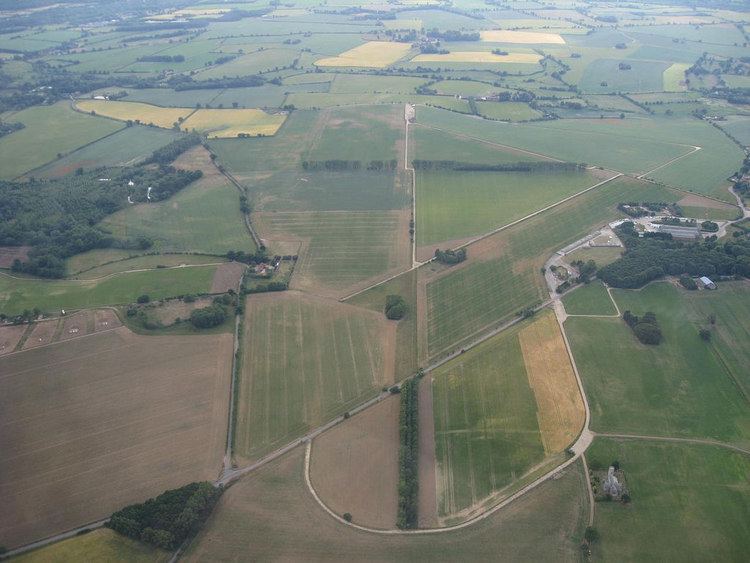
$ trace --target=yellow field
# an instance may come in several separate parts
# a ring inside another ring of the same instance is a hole
[[[457,62],[488,63],[503,63],[536,64],[541,59],[541,55],[530,53],[510,53],[507,55],[496,55],[490,52],[480,51],[464,51],[460,52],[453,52],[446,54],[421,54],[413,58],[411,62],[444,62],[442,63]]]
[[[183,123],[183,130],[191,130],[195,129],[207,133],[209,138],[227,138],[236,137],[241,133],[256,136],[260,135],[269,136],[274,135],[287,117],[286,113],[270,114],[258,109],[202,109],[197,111]]]
[[[96,114],[123,121],[133,120],[146,124],[151,124],[165,128],[172,128],[174,123],[181,117],[185,119],[193,110],[189,108],[165,108],[144,103],[103,100],[80,100],[76,102],[77,109],[87,112],[94,111]]]
[[[524,44],[565,44],[565,40],[557,33],[534,32],[524,31],[496,30],[481,31],[481,40],[489,42],[513,43]]]
[[[537,404],[537,417],[543,445],[546,453],[551,454],[561,452],[573,442],[583,427],[585,412],[578,386],[557,321],[548,310],[542,316],[519,333],[519,340],[530,385],[533,390]]]
[[[379,41],[371,41],[344,52],[336,57],[324,58],[315,62],[315,65],[321,67],[350,67],[383,68],[391,64],[406,55],[411,49],[411,45],[406,43],[402,43]]]
[[[663,72],[663,89],[667,92],[681,92],[686,90],[687,86],[685,82],[685,71],[691,66],[684,63],[674,63]]]

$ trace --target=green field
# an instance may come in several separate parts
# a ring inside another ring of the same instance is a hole
[[[527,104],[519,102],[484,102],[480,101],[475,103],[479,114],[487,119],[505,121],[526,121],[540,118],[543,115],[538,111],[533,109]]]
[[[148,237],[154,241],[153,250],[164,252],[182,252],[186,251],[223,254],[230,250],[243,250],[254,253],[254,243],[247,230],[239,205],[238,189],[223,178],[205,177],[193,183],[165,201],[132,205],[108,217],[100,225],[120,238]]]
[[[417,242],[422,245],[483,234],[561,200],[601,181],[592,173],[585,171],[547,172],[485,172],[423,171],[417,172]]]
[[[497,336],[431,372],[438,481],[438,512],[443,517],[474,506],[518,478],[545,457],[537,419],[537,407],[533,391],[530,387],[518,338],[518,329],[514,328]]]
[[[135,126],[125,128],[118,132],[66,155],[62,158],[51,163],[38,172],[39,176],[52,177],[57,177],[73,173],[77,168],[91,169],[103,166],[130,166],[143,160],[155,150],[180,137],[179,133],[173,131],[142,126]]]
[[[19,279],[0,274],[0,300],[2,311],[7,314],[17,314],[26,309],[38,308],[46,312],[55,313],[62,309],[78,309],[132,303],[141,295],[146,294],[155,299],[191,293],[209,292],[216,266],[169,269],[159,269],[141,272],[124,273],[98,280],[83,281],[71,280],[52,281],[32,279]]]
[[[628,200],[649,201],[653,198],[659,201],[675,201],[679,196],[664,188],[628,179],[619,178],[585,194],[493,236],[491,241],[496,248],[480,260],[455,270],[427,284],[427,327],[429,355],[433,356],[458,344],[479,332],[511,316],[521,309],[541,301],[548,293],[539,270],[550,255],[556,250],[576,240],[597,226],[618,216],[615,208],[619,202]],[[475,248],[482,247],[473,245],[467,249],[470,261]]]
[[[639,291],[618,290],[613,293],[621,311],[630,310],[638,316],[648,311],[655,312],[665,339],[658,347],[640,344],[628,326],[620,319],[604,319],[576,317],[567,320],[565,326],[578,367],[585,386],[592,413],[592,429],[602,431],[684,437],[699,437],[746,444],[750,443],[750,407],[729,373],[713,350],[720,342],[705,343],[698,336],[699,328],[708,324],[707,318],[692,306],[693,295],[668,283],[654,283]],[[747,330],[747,323],[729,329],[729,335],[742,338],[740,333]],[[734,339],[723,346],[747,346],[746,341]]]
[[[217,264],[225,261],[223,257],[188,254],[162,254],[134,256],[132,251],[120,251],[116,249],[95,250],[72,257],[67,261],[69,277],[73,279],[90,280],[116,273],[140,269],[148,269],[188,265]],[[125,252],[124,255],[114,254],[118,252]],[[107,263],[106,257],[114,261]],[[113,251],[113,254],[106,254]],[[84,272],[80,270],[86,268]]]
[[[11,179],[57,158],[57,154],[64,154],[117,131],[122,125],[110,120],[99,119],[76,112],[70,109],[67,102],[60,102],[51,106],[33,107],[8,115],[7,120],[24,123],[25,128],[0,138],[0,179]]]
[[[594,260],[599,267],[603,266],[615,261],[622,255],[623,247],[582,247],[566,255],[566,260],[571,261],[580,260],[585,262],[589,260]]]
[[[71,538],[30,552],[13,558],[20,563],[62,563],[85,560],[110,561],[126,561],[136,563],[159,563],[169,560],[170,553],[131,539],[105,528],[96,530],[81,536]]]
[[[605,287],[601,281],[596,280],[590,283],[582,285],[564,296],[562,300],[568,315],[616,315],[617,313]]]
[[[291,66],[293,62],[299,55],[298,50],[271,48],[242,55],[233,60],[198,73],[196,78],[202,80],[225,77],[244,76],[272,71],[281,67]]]
[[[594,558],[606,561],[743,561],[750,549],[750,521],[747,517],[747,508],[750,501],[750,457],[711,446],[684,444],[673,444],[597,438],[587,453],[588,461],[606,466],[614,460],[619,461],[624,472],[632,500],[630,504],[597,502],[594,524],[602,537],[594,549]]]
[[[667,63],[627,59],[625,62],[631,66],[631,70],[619,70],[619,64],[624,62],[623,59],[597,59],[587,66],[580,82],[581,89],[588,93],[633,92],[652,92],[664,90],[663,77],[664,71],[671,66]]]
[[[302,287],[315,286],[320,289],[339,290],[344,289],[404,264],[408,250],[403,230],[408,229],[397,212],[354,212],[350,213],[326,212],[320,213],[268,213],[257,217],[257,229],[262,237],[272,240],[303,240],[307,244],[295,268],[295,281]]]
[[[384,315],[333,302],[307,298],[295,291],[282,294],[250,297],[247,301],[244,328],[244,344],[238,392],[238,409],[235,440],[236,454],[243,458],[254,459],[288,442],[372,396],[387,382],[383,336]]]
[[[417,87],[425,83],[423,78],[416,77],[382,76],[362,74],[337,74],[331,83],[330,90],[331,93],[353,93],[357,94],[362,93],[414,93]]]

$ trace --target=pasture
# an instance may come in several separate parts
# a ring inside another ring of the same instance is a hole
[[[352,291],[359,285],[407,264],[411,251],[408,238],[408,216],[407,212],[383,211],[372,212],[258,213],[252,215],[261,237],[273,248],[274,241],[299,241],[304,244],[296,266],[292,286],[301,289],[315,289],[326,294]]]
[[[203,170],[202,177],[166,200],[132,205],[109,216],[100,225],[119,238],[125,239],[143,236],[152,240],[154,244],[152,249],[161,252],[199,252],[222,255],[231,250],[254,251],[254,243],[246,228],[240,207],[238,190],[212,164],[209,153],[199,145],[184,154],[174,163],[177,168]]]
[[[318,67],[350,67],[373,68],[385,68],[406,56],[411,50],[411,45],[407,43],[401,43],[382,41],[370,41],[364,44],[345,51],[337,56],[319,59],[314,64]]]
[[[95,279],[112,274],[131,270],[148,269],[188,265],[214,264],[223,262],[223,258],[216,256],[177,254],[138,255],[132,251],[117,249],[97,249],[73,256],[66,261],[68,276],[74,279]]]
[[[347,420],[314,440],[311,457],[310,476],[312,485],[325,504],[338,515],[349,513],[356,524],[381,529],[393,529],[396,525],[399,471],[398,463],[399,449],[399,397],[390,397],[377,405]]]
[[[616,315],[617,313],[604,284],[598,280],[594,280],[593,282],[582,285],[564,296],[562,300],[568,315]]]
[[[669,63],[636,60],[628,59],[626,64],[630,65],[630,69],[625,70],[621,68],[622,59],[597,59],[587,66],[579,83],[582,90],[588,93],[633,92],[655,92],[664,90],[664,73],[670,67]]]
[[[585,387],[592,411],[592,429],[601,431],[668,436],[708,438],[747,445],[750,441],[750,409],[746,400],[713,348],[715,343],[702,341],[697,331],[709,321],[691,306],[691,295],[669,283],[654,283],[639,291],[615,290],[613,294],[621,311],[629,310],[637,316],[652,310],[656,315],[665,340],[657,346],[648,346],[640,343],[622,319],[571,317],[564,325]]]
[[[609,264],[619,258],[622,255],[623,247],[581,247],[566,255],[566,261],[573,261],[579,260],[586,262],[593,259],[599,267]]]
[[[49,106],[37,106],[4,116],[4,119],[23,123],[25,128],[0,138],[0,178],[8,180],[14,178],[43,165],[65,154],[113,133],[122,127],[118,124],[89,117],[71,110],[65,101]]]
[[[25,309],[32,309],[36,307],[46,312],[55,312],[61,309],[76,309],[133,303],[139,295],[147,294],[153,299],[157,299],[190,293],[205,293],[209,291],[217,266],[198,266],[183,268],[161,269],[120,273],[93,280],[47,280],[11,277],[0,273],[0,300],[3,312],[9,315],[19,314]]]
[[[681,92],[686,90],[687,88],[685,81],[685,73],[690,65],[686,63],[674,63],[663,72],[663,90],[667,92]]]
[[[268,72],[291,66],[299,56],[299,51],[292,49],[270,48],[263,48],[254,52],[245,54],[223,64],[213,66],[206,70],[200,71],[197,76],[200,80],[219,79],[224,77],[245,76]]]
[[[134,563],[160,563],[168,561],[169,553],[123,536],[111,530],[105,528],[96,530],[85,535],[68,539],[13,558],[20,563],[41,563],[88,560],[94,559],[101,561],[128,561]]]
[[[596,227],[618,216],[615,206],[624,199],[674,201],[679,197],[669,190],[630,179],[618,178],[574,199],[469,246],[467,262],[447,270],[430,273],[431,266],[419,269],[420,283],[425,286],[426,312],[425,316],[429,358],[454,348],[465,341],[509,318],[519,310],[543,301],[547,294],[546,285],[539,271],[548,257],[556,250],[576,240]]]
[[[7,508],[0,513],[0,541],[10,548],[106,517],[114,510],[192,481],[214,479],[220,470],[225,443],[232,346],[232,335],[148,337],[136,335],[124,328],[1,357],[0,440],[4,445],[0,468],[0,485]],[[50,373],[50,364],[59,368]]]
[[[642,560],[742,560],[750,547],[750,524],[745,516],[750,498],[750,462],[747,456],[710,446],[597,438],[587,453],[588,462],[605,466],[618,459],[625,474],[632,501],[626,506],[614,502],[597,503],[594,524],[602,536],[594,551],[594,557],[605,561]]]
[[[278,294],[254,295],[247,300],[244,324],[243,348],[238,389],[238,410],[236,415],[235,454],[239,460],[253,460],[301,436],[310,429],[324,423],[376,394],[380,388],[393,382],[393,355],[395,347],[395,326],[389,325],[382,314],[294,292],[285,292]]]
[[[417,240],[419,245],[425,245],[482,234],[563,199],[601,181],[594,173],[586,171],[508,172],[492,172],[418,171],[417,176]]]
[[[476,103],[478,114],[487,119],[505,121],[525,121],[537,119],[542,117],[542,113],[532,108],[527,104],[520,102],[486,102],[480,101]]]
[[[434,561],[453,561],[464,558],[484,560],[500,557],[521,560],[543,560],[551,551],[566,559],[574,560],[579,554],[578,542],[582,535],[587,515],[585,482],[578,464],[565,472],[560,479],[548,482],[503,510],[465,529],[441,534],[409,536],[397,535],[381,536],[342,526],[323,511],[308,492],[303,475],[304,449],[299,448],[243,479],[226,492],[202,531],[189,547],[185,557],[188,562],[230,559],[239,551],[254,559],[324,559],[328,561],[346,561],[365,553],[382,560],[427,559]]]
[[[506,55],[499,55],[495,54],[490,51],[455,51],[445,54],[419,54],[410,60],[414,63],[430,62],[441,63],[499,63],[515,65],[516,64],[537,64],[541,58],[539,54],[529,53],[511,52]]]

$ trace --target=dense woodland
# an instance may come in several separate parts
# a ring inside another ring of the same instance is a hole
[[[639,288],[649,282],[667,275],[678,276],[684,274],[695,276],[731,276],[750,277],[750,240],[738,238],[722,243],[716,241],[713,237],[700,242],[691,243],[674,240],[671,235],[664,233],[648,233],[643,237],[639,237],[632,222],[626,222],[616,229],[627,250],[622,257],[599,270],[598,277],[613,287],[626,288]]]

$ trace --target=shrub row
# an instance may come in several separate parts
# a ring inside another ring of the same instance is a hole
[[[406,381],[401,387],[401,397],[399,421],[400,441],[399,460],[398,506],[397,526],[402,529],[416,528],[418,515],[418,378],[413,378]]]

